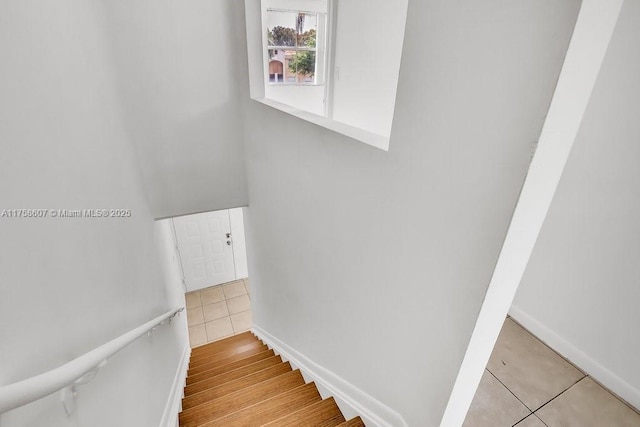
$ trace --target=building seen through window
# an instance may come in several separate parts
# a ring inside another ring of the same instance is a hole
[[[326,22],[326,19],[319,20],[319,14],[293,10],[283,10],[269,9],[267,12],[268,22],[267,32],[269,83],[305,84],[324,84],[319,78],[321,74],[316,72],[319,60],[317,50],[318,38],[318,21]]]

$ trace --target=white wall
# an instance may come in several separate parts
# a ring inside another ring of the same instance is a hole
[[[118,80],[119,93],[126,113],[126,128],[136,145],[153,217],[159,218],[247,205],[246,182],[242,150],[242,127],[238,88],[245,82],[243,71],[246,66],[246,57],[236,53],[244,49],[244,28],[231,25],[236,14],[243,13],[236,0],[211,1],[201,0],[187,2],[136,0],[103,3]]]
[[[236,279],[246,278],[249,277],[246,250],[246,240],[244,228],[244,223],[243,208],[235,208],[229,210],[229,214],[232,237],[233,245],[234,263],[235,267]]]
[[[390,152],[379,151],[255,102],[247,104],[247,163],[250,205],[246,214],[249,267],[252,279],[254,324],[312,360],[400,413],[411,426],[434,426],[439,423],[470,337],[530,159],[530,146],[538,138],[577,13],[579,2],[525,1],[515,3],[504,0],[463,4],[437,1],[410,1]]]
[[[337,1],[337,18],[335,64],[333,95],[333,119],[381,135],[390,135],[394,111],[407,8],[407,1],[369,0]]]
[[[175,237],[170,219],[159,220],[154,222],[154,237],[156,246],[159,253],[160,266],[165,280],[167,292],[167,298],[171,307],[181,307],[185,305],[185,286],[183,283],[183,274]],[[186,325],[186,318],[184,315],[182,320],[176,318],[180,323]],[[188,338],[185,334],[185,340],[182,342],[188,342]],[[184,331],[188,332],[185,327]]]
[[[19,0],[0,2],[0,149],[0,209],[23,208],[118,208],[131,209],[131,218],[98,219],[80,218],[0,219],[0,385],[8,384],[54,368],[171,309],[175,303],[165,286],[156,255],[152,217],[148,207],[132,145],[122,121],[122,110],[116,94],[115,75],[105,34],[103,15],[94,2],[64,1],[52,3]],[[78,411],[68,420],[57,395],[0,416],[2,426],[158,426],[182,351],[185,335],[174,322],[171,327],[158,329],[152,339],[144,338],[116,355],[90,384],[79,388]]]
[[[637,308],[640,298],[640,269],[637,261],[640,255],[640,182],[638,178],[640,127],[637,117],[640,106],[640,87],[637,77],[640,73],[640,1],[627,1],[624,5],[604,63],[562,179],[515,300],[512,315],[595,378],[640,408],[640,371],[638,367],[639,342],[637,338],[637,326],[640,322],[640,313]]]

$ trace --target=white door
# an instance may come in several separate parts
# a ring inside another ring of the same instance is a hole
[[[187,292],[235,280],[236,278],[229,217],[228,210],[214,212],[210,212],[173,218],[180,256],[182,264]]]

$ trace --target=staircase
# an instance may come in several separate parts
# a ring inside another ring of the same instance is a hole
[[[322,399],[314,383],[306,384],[299,370],[292,370],[289,363],[285,362],[251,333],[247,332],[193,349],[182,404],[182,411],[179,415],[179,426],[184,427],[250,427],[254,426],[275,427],[365,427],[360,417],[346,421],[333,398]]]

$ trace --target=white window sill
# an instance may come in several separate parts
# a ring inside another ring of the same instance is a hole
[[[256,101],[301,119],[349,137],[382,150],[388,151],[389,143],[389,136],[373,133],[357,127],[352,126],[315,114],[306,111],[300,110],[283,103],[267,98],[257,98],[251,97]]]

